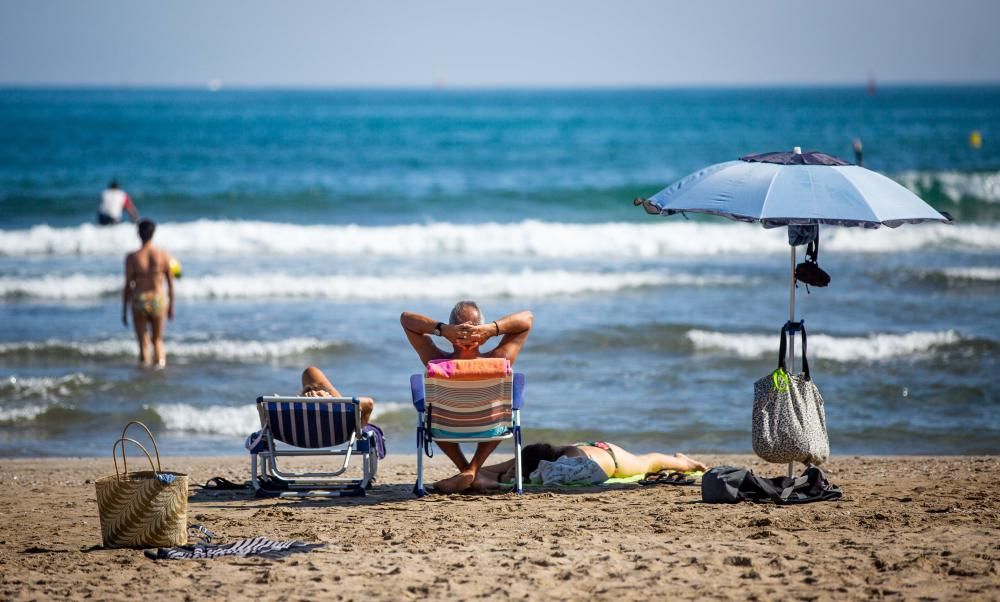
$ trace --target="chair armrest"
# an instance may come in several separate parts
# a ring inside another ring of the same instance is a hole
[[[424,378],[424,374],[413,374],[410,378],[410,385],[412,402],[417,412],[425,412]]]
[[[516,410],[520,410],[524,404],[525,375],[522,373],[514,373],[513,378],[513,392],[512,409]]]

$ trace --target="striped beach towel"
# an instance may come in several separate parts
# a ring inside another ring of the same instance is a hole
[[[226,556],[239,556],[262,555],[270,557],[281,557],[294,552],[308,552],[325,544],[308,544],[299,540],[287,541],[277,541],[262,537],[254,537],[239,540],[230,544],[199,544],[144,551],[147,557],[156,560],[173,560],[214,558]]]
[[[512,425],[512,406],[513,376],[510,372],[509,363],[504,363],[502,367],[491,360],[450,360],[454,365],[447,370],[441,370],[440,364],[432,368],[428,366],[428,374],[425,380],[425,392],[432,436],[439,438],[485,438],[501,436],[509,432]],[[474,381],[468,377],[473,373],[480,374]],[[480,364],[475,366],[461,366],[466,362]],[[494,365],[486,366],[486,361]]]

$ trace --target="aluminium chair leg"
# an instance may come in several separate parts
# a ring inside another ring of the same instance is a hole
[[[423,449],[424,445],[423,436],[423,426],[418,426],[417,447],[416,451],[417,455],[417,480],[414,489],[414,494],[418,497],[424,497],[426,494],[423,484],[422,474],[423,462]]]
[[[515,443],[515,490],[517,495],[523,495],[523,482],[521,450],[521,432],[519,424],[515,426],[514,445]]]
[[[257,472],[258,468],[258,455],[251,453],[250,456],[250,465],[251,483],[252,487],[255,491],[259,489],[258,476]]]

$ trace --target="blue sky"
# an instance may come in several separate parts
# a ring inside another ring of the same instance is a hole
[[[829,84],[864,82],[870,73],[881,83],[1000,83],[1000,0],[911,1],[845,0],[824,3],[780,0],[745,2],[594,1],[586,0],[477,2],[473,1],[387,1],[383,0],[276,2],[217,0],[92,0],[0,0],[0,85],[202,85],[216,78],[228,86],[476,86],[619,86]]]

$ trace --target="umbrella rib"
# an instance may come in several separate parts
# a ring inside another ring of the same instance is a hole
[[[764,196],[764,200],[761,206],[761,211],[758,217],[759,221],[763,223],[765,210],[769,201],[770,197],[771,190],[776,180],[782,171],[778,170],[775,170],[771,178],[769,183],[768,188]]]

